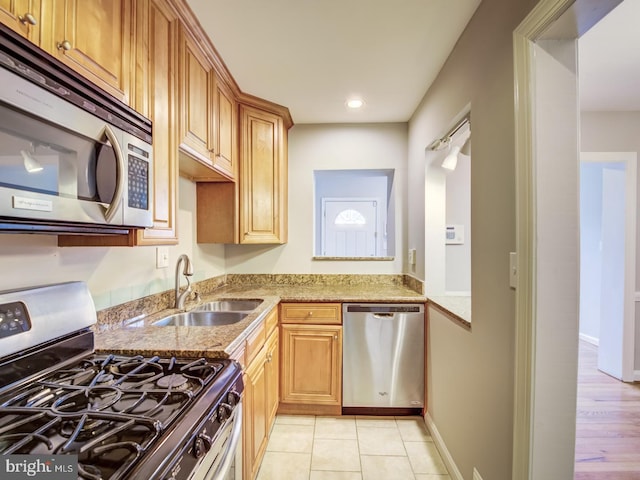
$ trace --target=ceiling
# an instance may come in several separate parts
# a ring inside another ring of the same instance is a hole
[[[189,4],[243,91],[288,107],[295,123],[355,123],[408,121],[444,63],[481,0],[299,0],[186,0]],[[640,30],[636,25],[640,15],[640,0],[626,0],[579,39],[579,57],[581,109],[589,111],[640,111]],[[365,100],[365,106],[359,110],[348,110],[344,103],[354,95]]]
[[[637,24],[640,19],[640,0],[624,0],[621,4],[581,37],[579,41],[579,69],[581,109],[585,111],[640,111],[640,29]]]
[[[288,107],[295,123],[407,122],[438,73],[481,0],[186,0],[211,39],[242,91]],[[364,107],[356,111],[347,109],[345,103],[350,96],[360,96],[365,102]]]

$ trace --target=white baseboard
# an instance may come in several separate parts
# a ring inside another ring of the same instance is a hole
[[[440,454],[452,480],[464,480],[464,479],[453,459],[435,425],[428,411],[425,415],[425,421],[428,429],[434,441],[436,447]]]
[[[589,336],[585,334],[580,333],[579,336],[580,340],[582,340],[593,345],[598,346],[599,346],[599,338]]]
[[[634,373],[633,378],[633,382],[640,382],[640,370],[635,370]]]

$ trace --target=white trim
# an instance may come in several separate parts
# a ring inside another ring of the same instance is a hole
[[[579,339],[584,341],[595,346],[599,346],[599,339],[582,333],[579,334]]]
[[[634,372],[634,376],[633,381],[636,382],[640,382],[640,370],[635,370]]]
[[[534,108],[535,102],[535,43],[568,9],[575,9],[579,15],[567,27],[581,28],[594,16],[602,17],[621,0],[612,0],[597,4],[603,8],[594,8],[594,2],[575,0],[541,0],[514,31],[513,39],[514,49],[515,125],[516,205],[516,233],[517,269],[518,273],[516,295],[514,390],[514,422],[513,437],[512,478],[520,480],[533,480],[534,457],[533,452],[533,440],[535,427],[544,420],[536,422],[534,409],[537,387],[534,376],[537,348],[535,333],[536,329],[537,274],[536,241],[537,232],[536,217],[536,177],[534,160],[536,147],[535,116]]]
[[[534,78],[535,64],[534,43],[542,34],[553,23],[573,4],[575,0],[541,0],[514,31],[515,136],[516,194],[516,238],[517,270],[515,340],[513,462],[512,479],[531,480],[533,467],[533,428],[534,424],[533,405],[536,388],[533,371],[536,353],[535,329],[536,325],[536,266],[535,241],[537,228],[536,223],[536,176],[534,170]]]
[[[635,302],[640,302],[640,291],[636,291],[635,294]]]
[[[449,474],[452,480],[465,480],[458,468],[452,456],[448,450],[433,420],[428,411],[424,418],[427,427],[434,441],[434,443],[444,462]]]

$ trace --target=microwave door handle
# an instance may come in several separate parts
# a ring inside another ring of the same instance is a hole
[[[109,206],[105,210],[104,215],[107,222],[111,222],[113,218],[118,211],[123,198],[124,188],[124,181],[125,177],[124,172],[125,165],[123,156],[115,135],[109,125],[105,125],[104,134],[111,144],[112,144],[116,160],[117,170],[116,175],[117,183],[113,198]]]

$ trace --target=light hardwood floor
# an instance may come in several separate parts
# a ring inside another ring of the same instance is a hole
[[[576,459],[574,480],[640,480],[640,384],[630,384],[621,382],[597,370],[597,347],[581,341],[579,351],[579,364],[577,398],[576,444]]]

